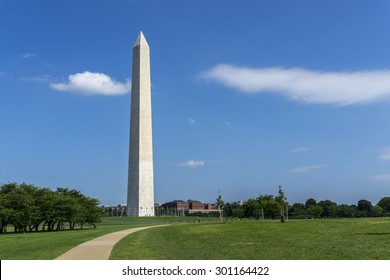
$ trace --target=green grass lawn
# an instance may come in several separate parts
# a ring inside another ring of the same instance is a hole
[[[372,219],[334,219],[312,220],[291,220],[285,223],[277,221],[236,221],[229,224],[210,223],[188,224],[176,224],[166,227],[154,228],[132,234],[126,237],[116,244],[110,259],[182,259],[186,260],[197,259],[294,259],[302,260],[317,259],[339,260],[346,259],[360,259],[365,260],[390,259],[390,218],[374,218]]]
[[[54,259],[76,245],[105,234],[130,228],[159,223],[170,223],[168,227],[152,228],[129,235],[116,244],[112,253],[111,259],[233,259],[297,259],[301,260],[314,259],[357,259],[370,260],[381,259],[390,260],[390,218],[354,219],[296,220],[291,220],[285,223],[277,221],[235,221],[229,224],[217,223],[215,218],[210,219],[202,218],[202,223],[193,223],[195,218],[191,217],[162,218],[111,218],[107,219],[95,229],[52,232],[18,234],[12,233],[0,234],[0,259],[31,260],[29,259],[47,260]]]
[[[74,247],[82,243],[99,236],[109,233],[122,230],[133,227],[142,226],[140,225],[118,225],[116,226],[99,226],[95,229],[72,230],[67,230],[56,232],[37,232],[22,234],[24,233],[14,233],[10,232],[5,234],[0,234],[0,259],[5,260],[47,260],[54,259]]]
[[[128,217],[116,217],[114,218],[105,218],[102,223],[98,225],[96,229],[87,228],[80,230],[70,230],[47,232],[17,233],[13,233],[13,227],[8,227],[8,233],[4,234],[0,234],[0,259],[5,260],[47,260],[54,259],[74,247],[82,243],[99,236],[113,232],[135,227],[158,224],[193,223],[195,217],[142,217],[138,218]],[[202,218],[202,221],[206,221],[210,222],[219,220],[216,218]]]
[[[150,224],[173,223],[192,223],[195,221],[196,217],[190,216],[178,217],[180,216],[174,217],[166,217],[160,216],[162,217],[111,217],[105,218],[101,224],[101,225],[105,225],[128,224],[140,224],[138,223],[146,224]],[[220,221],[220,218],[214,217],[202,217],[200,218],[202,222],[216,222]]]

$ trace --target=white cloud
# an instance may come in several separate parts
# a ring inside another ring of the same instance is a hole
[[[239,67],[223,64],[219,64],[201,74],[201,77],[205,80],[217,82],[249,94],[257,94],[263,92],[275,92],[287,96],[289,99],[307,103],[345,105],[357,103],[364,103],[386,99],[390,99],[390,70],[365,71],[347,72],[326,72],[307,70],[299,68],[293,68],[289,69],[281,68],[253,68]]]
[[[187,122],[189,125],[193,125],[197,123],[197,121],[193,118],[189,118],[187,121]]]
[[[376,175],[368,177],[367,178],[375,181],[386,182],[390,182],[390,174],[383,174],[379,175]]]
[[[233,126],[232,125],[229,121],[225,121],[224,124],[224,126],[229,127]]]
[[[201,160],[190,160],[185,162],[179,163],[178,162],[178,166],[185,167],[196,168],[203,167],[205,164],[205,162]]]
[[[310,165],[308,166],[302,166],[291,169],[290,172],[297,173],[305,173],[321,169],[328,167],[325,165]]]
[[[313,147],[307,146],[303,147],[302,147],[291,149],[290,152],[295,153],[299,153],[309,151],[313,149]]]
[[[25,53],[21,55],[22,57],[22,58],[26,59],[33,58],[37,56],[37,54],[33,53]]]
[[[68,82],[64,83],[50,83],[51,88],[61,91],[70,91],[82,93],[86,95],[117,95],[124,94],[130,91],[131,87],[130,82],[125,83],[121,83],[116,81],[107,75],[102,73],[96,73],[85,71],[86,72],[73,74],[68,76]]]
[[[387,161],[388,160],[390,160],[390,148],[388,147],[384,148],[382,148],[381,151],[381,155],[380,153],[379,159]]]

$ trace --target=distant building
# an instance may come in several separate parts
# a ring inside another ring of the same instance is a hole
[[[201,213],[220,212],[214,205],[209,203],[205,203],[197,200],[192,200],[190,199],[186,201],[182,200],[175,200],[168,202],[162,204],[157,210],[156,215],[161,216],[167,215],[168,216],[174,215],[177,216],[182,216],[195,213]]]
[[[105,215],[107,217],[123,217],[127,216],[127,205],[125,204],[119,204],[115,206],[111,206],[107,205],[101,207],[104,209]]]
[[[205,210],[205,203],[199,201],[193,200],[188,200],[189,205],[189,209],[194,210]]]
[[[202,213],[221,212],[214,204],[201,202],[202,201],[188,199],[187,201],[181,200],[175,200],[167,202],[162,204],[154,203],[155,215],[158,216],[184,216],[190,214],[198,213]],[[116,206],[112,206],[106,205],[101,207],[105,210],[104,211],[106,217],[127,217],[127,204],[117,204]]]
[[[181,200],[174,200],[169,202],[168,202],[161,205],[161,207],[166,208],[171,208],[181,210],[187,210],[191,207],[190,206],[189,202],[188,202]]]

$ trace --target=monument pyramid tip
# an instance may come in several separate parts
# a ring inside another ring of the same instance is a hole
[[[141,30],[136,41],[134,45],[134,47],[141,45],[148,45],[148,44],[142,31]]]

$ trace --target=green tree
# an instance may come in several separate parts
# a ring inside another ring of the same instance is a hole
[[[102,208],[98,206],[99,202],[98,200],[84,196],[80,191],[64,188],[58,188],[56,192],[46,188],[39,188],[33,185],[24,183],[19,185],[15,183],[8,183],[0,186],[0,233],[4,232],[9,224],[13,225],[15,232],[38,231],[41,226],[43,231],[46,229],[50,231],[63,229],[64,223],[69,223],[69,226],[72,230],[78,224],[82,225],[86,223],[96,223],[101,220],[103,213]]]
[[[26,232],[29,225],[30,225],[32,218],[32,212],[33,200],[31,196],[29,196],[27,192],[21,188],[15,188],[14,190],[5,194],[6,199],[5,200],[6,204],[4,206],[8,209],[9,223],[13,225],[15,232]]]
[[[30,208],[31,219],[30,223],[28,227],[30,232],[36,230],[34,231],[39,231],[39,226],[44,222],[44,218],[42,210],[40,206],[42,202],[42,200],[41,202],[43,191],[46,189],[36,187],[36,186],[24,183],[18,186],[22,189],[28,194],[28,196],[32,198],[33,202]]]
[[[291,210],[289,214],[290,217],[297,218],[305,218],[307,215],[307,209],[306,209],[304,204],[300,203],[294,203],[292,206]]]
[[[361,217],[367,217],[371,216],[371,214],[373,206],[371,202],[367,200],[363,199],[358,201],[358,205],[357,206]]]
[[[352,208],[349,205],[343,204],[337,206],[337,217],[344,218],[349,218],[353,217],[353,212]]]
[[[80,216],[80,220],[79,220],[81,227],[86,223],[89,224],[95,224],[101,222],[102,219],[104,215],[104,210],[100,207],[99,206],[99,200],[92,198],[83,196],[82,201],[81,208],[82,208]]]
[[[256,199],[253,199],[253,198],[244,202],[243,207],[244,216],[250,218],[248,217],[253,217],[257,219],[259,219],[261,215],[260,216],[261,211],[260,206]]]
[[[60,221],[61,217],[61,205],[63,202],[61,199],[61,195],[49,189],[44,189],[41,194],[40,203],[39,205],[42,212],[43,220],[42,231],[46,230],[50,231],[54,230],[55,227],[57,222]]]
[[[244,216],[244,209],[241,207],[236,207],[238,208],[234,208],[233,211],[233,217],[239,218],[243,218]]]
[[[1,192],[0,193],[0,234],[5,232],[7,224],[9,224],[9,211],[6,206],[6,204],[7,204],[5,195]]]
[[[235,214],[242,212],[240,213],[243,213],[242,205],[239,204],[241,203],[235,202],[229,202],[224,204],[224,212],[225,216],[230,217],[239,217]],[[235,210],[240,209],[238,212]]]
[[[390,216],[390,197],[384,197],[382,198],[381,198],[379,202],[378,201],[377,206],[380,206],[383,210],[383,211],[386,216]]]
[[[337,211],[338,211],[336,203],[329,200],[324,200],[326,201],[320,201],[318,204],[318,206],[322,207],[323,211],[321,215],[321,217],[326,218],[335,218],[337,215]]]
[[[257,209],[259,209],[262,217],[267,218],[275,219],[280,217],[280,203],[276,201],[273,195],[261,195],[256,199],[258,205]]]
[[[355,217],[360,217],[360,214],[357,206],[355,205],[350,205],[350,206],[352,217],[357,218]]]
[[[311,198],[309,198],[305,203],[305,208],[307,209],[312,206],[317,206],[317,203],[315,199]]]
[[[279,186],[278,189],[278,194],[275,198],[275,200],[278,204],[279,202],[280,211],[280,215],[284,217],[287,217],[288,213],[288,202],[286,197],[284,191],[283,191],[281,186]]]
[[[220,192],[218,192],[218,196],[216,200],[216,204],[218,209],[220,209],[220,216],[221,222],[223,221],[223,217],[224,207],[225,203],[224,200],[223,200]]]
[[[14,213],[14,211],[11,206],[13,204],[10,200],[10,193],[14,192],[17,187],[17,183],[7,183],[9,184],[5,184],[1,185],[0,190],[0,233],[2,233],[6,232],[8,223],[9,224],[11,224]]]
[[[321,206],[315,205],[317,206],[309,206],[307,209],[308,216],[312,218],[320,218],[323,212],[323,208]]]
[[[218,208],[219,209],[223,209],[225,204],[224,199],[223,201],[222,196],[220,192],[219,191],[218,196],[216,200],[216,204]]]
[[[383,208],[377,205],[375,206],[373,206],[371,212],[371,216],[374,217],[382,217],[383,215]]]

